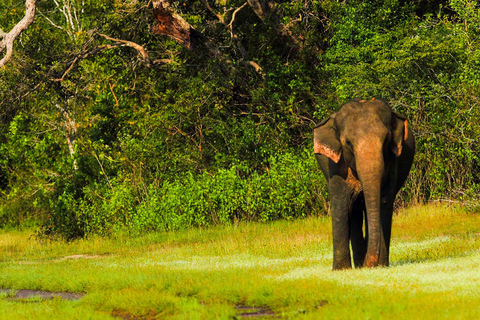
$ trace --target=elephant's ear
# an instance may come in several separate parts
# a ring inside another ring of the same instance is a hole
[[[403,141],[406,140],[409,134],[408,129],[408,125],[407,121],[405,117],[392,111],[392,139],[390,145],[392,151],[398,158],[401,154]]]
[[[322,122],[314,128],[314,154],[322,154],[326,156],[336,163],[340,160],[342,147],[340,141],[338,140],[334,125],[334,115],[322,121]]]

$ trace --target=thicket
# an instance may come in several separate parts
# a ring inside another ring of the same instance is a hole
[[[312,154],[312,127],[352,97],[383,97],[397,111],[407,116],[416,135],[418,151],[412,173],[399,200],[406,203],[448,199],[475,203],[480,185],[480,110],[479,105],[480,71],[480,8],[476,1],[457,0],[445,1],[270,1],[273,13],[263,20],[243,1],[195,1],[175,2],[175,10],[201,33],[201,42],[190,51],[169,37],[152,34],[153,19],[151,6],[133,1],[40,1],[36,21],[16,44],[14,58],[0,74],[0,189],[0,226],[37,225],[43,233],[73,238],[94,233],[106,234],[119,230],[133,233],[250,220],[267,220],[325,213],[327,193],[324,180]],[[17,1],[7,0],[0,4],[0,27],[8,31],[21,17],[23,8]],[[135,50],[110,39],[131,40],[147,49],[154,63],[147,65],[139,59]],[[74,14],[70,21],[65,9],[67,5]],[[223,14],[226,23],[222,23],[214,12]]]

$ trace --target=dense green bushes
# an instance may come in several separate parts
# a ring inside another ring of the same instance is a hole
[[[69,238],[93,233],[98,234],[108,234],[114,231],[133,233],[162,230],[175,230],[193,226],[206,226],[214,224],[236,223],[240,221],[269,221],[279,219],[288,219],[324,213],[326,205],[325,200],[326,187],[324,178],[320,173],[314,160],[307,151],[296,154],[286,154],[268,159],[267,166],[263,172],[253,171],[249,168],[233,167],[229,169],[220,169],[214,173],[205,172],[201,174],[186,173],[174,180],[156,181],[149,184],[145,183],[142,188],[136,189],[128,182],[111,182],[110,186],[99,193],[100,186],[85,188],[83,196],[79,198],[66,191],[51,201],[51,210],[42,233],[49,234],[61,234]]]
[[[14,59],[1,73],[0,90],[1,125],[0,130],[0,226],[39,225],[43,233],[72,237],[121,231],[132,233],[234,222],[241,219],[264,221],[325,213],[326,188],[312,153],[312,127],[352,97],[383,97],[394,109],[407,116],[416,134],[418,150],[413,170],[399,201],[405,203],[444,199],[476,201],[480,186],[480,112],[478,96],[480,77],[479,4],[475,1],[460,0],[440,1],[271,1],[275,8],[267,19],[260,19],[248,5],[237,11],[231,28],[211,12],[222,13],[227,24],[242,1],[210,1],[210,10],[203,1],[175,2],[175,9],[205,37],[195,50],[187,50],[168,37],[152,35],[152,8],[135,2],[104,0],[86,4],[80,0],[70,2],[78,17],[74,24],[65,22],[65,15],[53,3],[40,3],[36,22],[17,43]],[[99,33],[141,44],[150,54],[153,64],[149,67],[137,59],[135,50],[103,38]],[[8,1],[0,5],[0,26],[6,31],[22,16],[21,10],[9,10],[21,4]]]

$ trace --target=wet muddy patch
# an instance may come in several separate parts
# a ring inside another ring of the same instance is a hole
[[[269,307],[265,306],[259,306],[257,307],[253,306],[237,305],[235,308],[237,312],[237,318],[243,319],[248,318],[254,318],[273,317],[276,315]]]
[[[85,295],[82,293],[55,292],[37,290],[28,290],[24,289],[20,290],[6,289],[0,289],[0,295],[4,296],[10,300],[21,300],[19,301],[26,300],[39,301],[48,300],[56,298],[61,298],[61,299],[73,301],[74,300],[78,300]]]

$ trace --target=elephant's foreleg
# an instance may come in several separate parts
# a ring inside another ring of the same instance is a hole
[[[329,181],[329,188],[332,206],[332,223],[333,245],[334,256],[333,259],[333,269],[336,270],[340,269],[351,268],[351,260],[349,242],[349,224],[348,220],[349,216],[350,200],[350,189],[345,184],[343,180],[340,177],[336,176]]]
[[[364,215],[365,207],[363,199],[357,199],[353,205],[351,214],[350,219],[350,237],[353,254],[353,258],[355,267],[359,268],[363,266],[367,248],[366,240],[364,236],[363,231]]]

